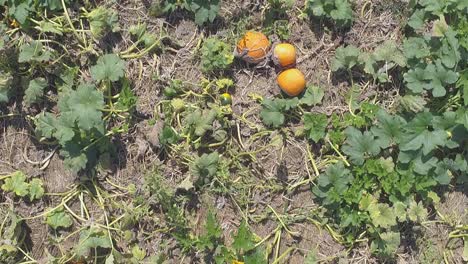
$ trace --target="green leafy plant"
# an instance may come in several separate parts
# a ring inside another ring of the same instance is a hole
[[[8,192],[13,192],[16,196],[23,197],[28,197],[30,201],[38,200],[44,195],[44,191],[43,184],[42,180],[35,178],[28,182],[26,180],[26,176],[22,171],[17,171],[12,174],[0,177],[0,179],[4,178],[4,183],[1,187],[2,190]]]
[[[73,221],[71,217],[66,213],[63,207],[61,207],[47,214],[46,221],[47,225],[54,229],[62,228],[66,228],[70,227],[73,223]]]
[[[215,214],[210,210],[207,215],[205,225],[205,233],[198,237],[196,244],[197,248],[202,251],[206,250],[215,251],[218,246],[222,245],[222,231],[217,221]]]
[[[313,141],[317,143],[320,140],[324,138],[326,129],[328,124],[328,118],[325,114],[305,113],[303,117],[304,127],[305,128],[307,137]]]
[[[346,0],[334,0],[330,1],[324,0],[306,0],[306,11],[310,16],[323,17],[328,19],[332,19],[339,27],[346,26],[350,26],[354,19],[352,8],[350,3]]]
[[[194,14],[196,24],[201,26],[208,22],[213,22],[217,16],[220,9],[220,0],[164,0],[160,1],[158,0],[153,2],[151,12],[153,15],[158,16],[163,13],[173,12],[178,9],[185,9],[189,11]]]
[[[285,121],[285,117],[284,112],[294,108],[298,106],[299,100],[296,98],[292,99],[273,99],[275,100],[267,99],[263,100],[262,104],[263,108],[260,115],[264,124],[274,127],[279,127],[283,125]]]
[[[49,61],[52,57],[52,53],[51,51],[46,49],[41,42],[37,41],[32,41],[31,43],[22,45],[20,48],[20,54],[19,52],[18,62],[21,63],[27,62],[32,63],[38,63],[46,61]]]
[[[214,152],[210,154],[204,154],[195,160],[191,167],[191,172],[195,179],[194,181],[199,185],[209,184],[216,175],[218,170],[218,166],[220,158],[218,152]]]
[[[357,234],[369,225],[373,226],[371,248],[377,255],[392,257],[399,245],[399,233],[395,231],[398,222],[410,221],[418,223],[427,218],[427,206],[430,202],[431,190],[436,186],[449,184],[453,177],[463,177],[462,169],[467,166],[467,162],[457,154],[464,143],[468,131],[456,122],[456,114],[449,112],[439,116],[426,112],[419,113],[409,120],[397,115],[391,115],[381,109],[377,114],[377,122],[363,132],[351,126],[345,130],[346,140],[342,150],[351,160],[350,167],[346,168],[340,163],[333,165],[320,175],[314,192],[326,207],[331,218],[336,220],[343,232]],[[449,159],[457,160],[455,167]],[[415,197],[420,199],[417,203]],[[447,154],[452,158],[447,159]],[[447,153],[439,155],[435,153]]]
[[[0,103],[3,103],[8,102],[9,98],[11,94],[11,91],[13,79],[12,75],[9,73],[4,72],[0,70]]]
[[[89,21],[90,29],[92,34],[94,38],[100,39],[108,33],[113,32],[117,32],[121,29],[118,24],[118,13],[115,11],[101,6],[95,9],[94,9],[89,12],[86,11],[84,15]]]
[[[406,67],[406,58],[403,53],[394,41],[387,40],[379,46],[371,53],[361,53],[360,63],[364,64],[364,71],[368,74],[372,75],[374,79],[382,83],[388,82],[390,77],[389,72],[396,67]]]
[[[197,110],[187,115],[186,120],[186,122],[190,129],[196,136],[200,137],[204,135],[207,131],[212,129],[213,128],[212,124],[216,117],[216,111],[212,110],[205,110],[203,111]]]
[[[41,78],[37,78],[35,79],[30,81],[28,88],[25,91],[25,95],[24,100],[27,104],[31,105],[32,103],[36,103],[42,98],[44,91],[44,90],[47,86],[47,82],[45,79]]]
[[[281,126],[285,123],[286,119],[285,114],[301,106],[312,106],[320,104],[322,100],[324,95],[324,90],[317,86],[309,85],[303,95],[299,98],[296,97],[287,99],[280,98],[270,99],[265,99],[261,102],[263,107],[260,113],[260,117],[261,117],[264,124],[270,126],[277,128]]]
[[[358,48],[355,47],[350,45],[351,46],[337,48],[335,55],[335,57],[332,63],[332,69],[333,71],[337,71],[341,69],[350,70],[356,65],[358,65],[361,52]]]
[[[0,213],[0,217],[2,220],[2,225],[0,229],[0,238],[2,239],[2,243],[0,246],[0,261],[3,263],[16,263],[20,261],[21,257],[21,251],[19,250],[24,250],[25,244],[26,235],[23,221],[18,215],[13,212],[13,208],[9,208],[2,206]]]
[[[215,38],[209,38],[205,40],[201,49],[201,55],[202,71],[209,73],[222,70],[227,70],[232,63],[234,59],[231,48],[227,44],[222,41]]]
[[[160,142],[163,146],[177,143],[180,137],[179,136],[173,128],[169,126],[164,126],[162,132],[159,137]]]
[[[96,64],[90,68],[91,75],[94,80],[99,81],[103,81],[107,80],[112,81],[117,81],[124,76],[125,72],[125,66],[124,62],[118,56],[114,54],[106,54],[106,55],[99,57]]]
[[[28,25],[28,18],[34,17],[36,13],[44,10],[53,11],[60,11],[62,8],[62,2],[59,0],[49,0],[41,1],[37,2],[28,0],[0,0],[0,5],[8,7],[8,15],[13,18],[17,21],[22,25]],[[64,0],[63,3],[67,4],[71,0]]]
[[[187,0],[187,4],[189,7],[190,11],[192,11],[195,15],[195,23],[200,26],[207,22],[213,22],[217,15],[219,11],[220,7],[220,0]]]
[[[90,254],[90,250],[95,250],[99,248],[104,249],[110,249],[112,246],[112,242],[111,242],[107,233],[99,228],[94,226],[91,227],[80,232],[80,237],[78,242],[74,249],[75,254],[79,257],[84,257]]]
[[[141,44],[149,51],[159,46],[159,40],[157,36],[147,30],[147,25],[144,23],[139,23],[139,24],[131,26],[128,31],[136,40],[134,44],[128,49],[127,50],[122,52],[121,54],[128,54]]]
[[[102,116],[101,110],[104,106],[104,99],[102,93],[95,89],[94,85],[86,84],[80,84],[76,90],[70,91],[67,95],[60,98],[58,103],[59,107],[59,115],[46,112],[41,114],[36,117],[36,132],[40,137],[44,137],[50,139],[55,139],[62,147],[60,152],[64,159],[65,165],[70,169],[75,172],[85,169],[89,161],[96,160],[99,154],[105,152],[108,147],[106,143],[105,126]]]
[[[358,67],[367,74],[371,75],[374,79],[382,83],[388,82],[390,78],[389,72],[396,67],[406,67],[406,57],[394,41],[385,41],[372,52],[364,52],[352,45],[337,48],[335,57],[332,63],[331,69],[336,72],[340,70],[346,70],[352,79],[351,71],[354,67]]]
[[[290,28],[289,22],[287,19],[288,15],[288,11],[292,9],[295,1],[291,0],[268,0],[267,10],[265,13],[264,23],[264,27],[263,31],[268,35],[272,34],[276,34],[281,40],[289,39],[291,33]]]

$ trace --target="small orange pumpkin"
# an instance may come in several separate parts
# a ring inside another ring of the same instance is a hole
[[[296,51],[295,47],[291,44],[287,43],[281,43],[276,45],[275,44],[273,51],[273,60],[276,65],[284,68],[287,67],[294,65],[296,62]]]
[[[238,43],[235,52],[235,56],[240,58],[250,63],[258,63],[264,60],[268,53],[270,48],[270,43],[267,37],[263,33],[254,31],[248,31]]]
[[[291,68],[283,71],[277,76],[277,80],[278,84],[283,91],[288,95],[291,96],[296,96],[300,94],[305,88],[306,86],[306,82],[304,74],[299,70],[295,68]]]

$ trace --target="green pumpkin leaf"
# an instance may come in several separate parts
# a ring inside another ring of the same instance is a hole
[[[23,172],[19,171],[15,171],[9,178],[6,178],[4,183],[1,187],[3,191],[9,192],[13,192],[18,196],[23,197],[29,194],[29,184],[24,180],[26,180],[26,176]]]

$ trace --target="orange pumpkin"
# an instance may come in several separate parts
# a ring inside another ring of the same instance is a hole
[[[291,68],[293,69],[288,69],[283,71],[277,76],[277,80],[278,84],[280,87],[287,95],[292,96],[296,96],[300,94],[305,88],[306,86],[306,82],[304,74],[299,70],[295,68]]]
[[[287,43],[281,43],[276,45],[275,44],[273,51],[273,60],[276,65],[284,68],[287,67],[294,65],[296,62],[296,51],[295,47],[291,44]]]
[[[240,58],[250,63],[258,63],[264,60],[268,53],[270,48],[270,43],[267,37],[263,33],[254,31],[248,31],[238,43],[235,52],[235,56]]]

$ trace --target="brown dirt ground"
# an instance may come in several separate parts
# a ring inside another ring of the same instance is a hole
[[[118,159],[108,177],[114,182],[123,186],[133,183],[139,186],[143,183],[143,178],[149,169],[160,163],[158,151],[149,147],[144,135],[152,128],[146,120],[154,118],[156,105],[161,96],[162,89],[169,80],[176,78],[192,83],[198,83],[203,76],[198,65],[199,61],[193,51],[202,37],[209,35],[229,36],[230,24],[221,22],[216,31],[201,31],[191,20],[177,14],[166,19],[148,17],[146,8],[137,1],[125,0],[117,4],[124,28],[141,20],[147,22],[151,31],[159,33],[162,26],[168,27],[168,33],[177,43],[176,52],[170,51],[129,61],[127,76],[131,79],[135,92],[139,99],[137,109],[141,117],[131,133],[114,141],[118,147]],[[314,111],[326,113],[343,112],[348,109],[342,95],[347,91],[349,84],[332,75],[329,67],[337,44],[353,44],[365,50],[371,50],[386,39],[402,40],[398,7],[405,5],[404,1],[381,1],[371,1],[358,17],[352,28],[335,36],[330,34],[320,23],[297,19],[297,12],[290,16],[291,42],[297,45],[299,61],[298,68],[304,71],[309,82],[326,89],[323,106],[313,108]],[[263,188],[260,184],[275,182],[275,185],[291,185],[308,177],[308,159],[305,148],[306,142],[289,138],[274,150],[270,148],[257,155],[257,164],[265,174],[257,180],[260,186],[251,190],[248,203],[252,215],[258,216],[259,221],[252,224],[253,231],[261,237],[268,235],[279,225],[267,204],[280,214],[311,211],[319,206],[313,203],[310,188],[302,187],[291,193]],[[47,192],[56,193],[67,191],[78,179],[64,168],[56,154],[47,169],[43,172],[23,159],[23,148],[27,146],[29,160],[42,160],[53,149],[35,144],[29,135],[32,131],[25,119],[15,118],[0,123],[0,175],[20,169],[31,177],[41,177],[44,181]],[[352,251],[349,258],[345,257],[345,248],[334,240],[328,232],[309,221],[297,221],[288,228],[301,234],[296,237],[284,234],[280,248],[280,254],[292,245],[304,251],[294,251],[285,263],[303,263],[304,253],[313,250],[317,253],[317,257],[329,263],[357,263],[378,263],[370,255],[366,246]],[[269,99],[280,94],[275,82],[275,72],[272,68],[260,70],[248,69],[244,63],[236,62],[231,72],[227,73],[235,82],[233,106],[234,113],[241,115],[246,111],[251,111],[246,119],[261,127],[261,122],[258,116],[261,107],[248,95],[255,93]],[[238,209],[227,197],[204,197],[200,206],[194,213],[194,219],[204,219],[207,206],[217,205],[217,214],[228,243],[241,220]],[[266,1],[225,1],[221,12],[225,22],[244,14],[254,15],[245,28],[256,29],[261,27],[261,15],[251,12]],[[41,219],[26,222],[32,231],[31,238],[34,257],[39,259],[44,256],[48,231]],[[465,224],[467,219],[466,209],[467,199],[464,194],[449,194],[441,210],[448,215],[456,213],[464,216]],[[391,106],[392,102],[389,98],[398,93],[399,82],[395,80],[385,91],[375,89],[370,83],[367,87],[368,91],[362,93],[364,97],[376,96],[383,105]],[[426,241],[431,241],[437,250],[444,250],[448,236],[446,227],[437,226],[425,228]],[[14,201],[15,205],[23,216],[36,214],[59,203],[59,199],[47,199],[40,203],[27,205]],[[183,180],[185,172],[169,159],[163,172],[170,185],[175,186]],[[397,263],[417,263],[424,252],[413,247],[414,252],[404,252]],[[158,253],[161,249],[159,244],[168,238],[163,235],[156,235],[146,245],[149,254]],[[247,126],[241,126],[242,141],[247,142],[255,130]],[[249,142],[256,148],[267,145],[272,139],[264,138],[255,142]],[[361,10],[368,1],[357,0],[355,10]],[[174,257],[171,263],[177,263],[180,256],[176,250],[170,254]],[[127,43],[117,43],[115,50],[123,50]],[[12,201],[9,196],[0,197],[2,202]],[[185,259],[185,263],[199,263],[196,259]],[[455,257],[453,263],[461,263],[460,257]],[[170,240],[168,248],[172,248],[174,242]],[[225,38],[233,44],[235,39]],[[57,249],[49,248],[52,252]]]

